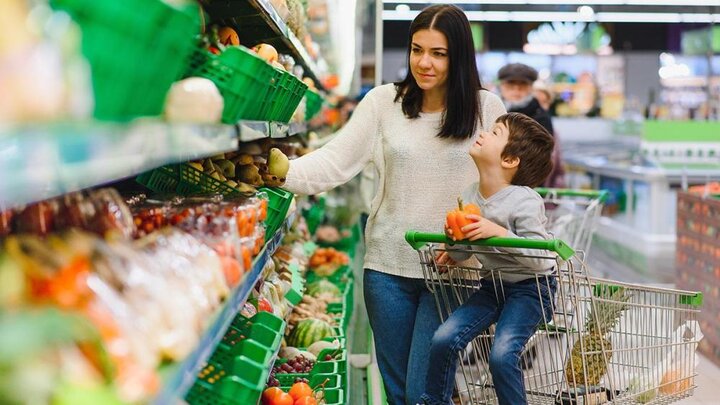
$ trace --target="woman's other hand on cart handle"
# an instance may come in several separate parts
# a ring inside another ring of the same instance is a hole
[[[461,229],[468,240],[472,241],[494,237],[506,237],[508,233],[507,229],[479,215],[470,214],[465,217],[473,222],[465,226]]]

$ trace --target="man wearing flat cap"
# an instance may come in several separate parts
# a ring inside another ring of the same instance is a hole
[[[548,112],[542,108],[540,104],[533,94],[533,83],[538,79],[538,72],[533,68],[527,65],[519,63],[513,63],[506,65],[499,70],[498,75],[500,82],[500,88],[501,96],[508,112],[518,112],[527,115],[535,120],[548,130],[549,134],[553,134],[553,129],[551,120]]]
[[[512,63],[501,68],[498,73],[501,97],[508,112],[515,112],[522,113],[532,118],[545,128],[554,136],[554,131],[549,113],[542,107],[533,93],[533,83],[538,79],[538,72],[533,68],[527,65],[519,63]],[[556,137],[553,155],[553,169],[543,185],[547,187],[564,187],[564,169],[562,165],[558,140]]]

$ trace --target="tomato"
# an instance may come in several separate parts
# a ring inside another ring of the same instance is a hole
[[[282,392],[273,398],[269,404],[270,405],[294,405],[294,401],[292,397],[288,394],[284,392]]]
[[[262,401],[263,405],[267,405],[272,404],[272,402],[275,398],[281,394],[285,394],[284,393],[279,387],[270,387],[265,390],[262,395]]]
[[[303,397],[312,396],[313,392],[309,385],[303,382],[297,382],[299,383],[294,383],[288,393],[294,398],[292,399],[297,400]]]
[[[293,405],[317,405],[317,402],[315,398],[311,396],[306,396],[298,399],[297,399]]]

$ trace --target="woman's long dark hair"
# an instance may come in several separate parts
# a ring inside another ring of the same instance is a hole
[[[442,124],[437,137],[462,139],[472,137],[481,118],[478,91],[482,88],[477,70],[471,30],[466,15],[459,7],[451,5],[434,5],[424,9],[411,23],[408,42],[408,71],[405,79],[395,84],[397,91],[395,101],[402,99],[402,110],[408,118],[417,118],[422,109],[423,91],[418,85],[412,74],[409,63],[413,34],[420,30],[431,29],[444,33],[448,43],[449,67],[445,105]]]

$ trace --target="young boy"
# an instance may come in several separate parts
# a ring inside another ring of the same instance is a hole
[[[450,404],[459,352],[495,322],[497,324],[488,362],[499,404],[517,405],[526,403],[520,360],[522,349],[542,321],[550,316],[555,287],[555,279],[541,276],[553,272],[554,260],[506,255],[493,255],[491,251],[541,256],[546,252],[518,249],[486,249],[484,253],[474,254],[483,266],[481,284],[478,290],[450,315],[433,336],[425,392],[422,398],[427,405]],[[483,132],[469,150],[478,170],[480,180],[462,194],[463,201],[476,204],[480,209],[483,216],[467,215],[468,219],[475,221],[461,229],[471,241],[493,237],[515,237],[533,239],[550,239],[545,227],[546,220],[543,199],[531,188],[541,185],[552,169],[553,137],[537,122],[523,114],[509,113],[498,118],[491,132]],[[468,253],[450,251],[437,257],[439,264],[468,259]],[[446,234],[454,239],[452,232],[446,223]]]

